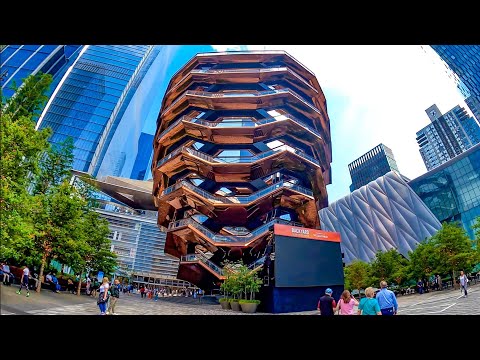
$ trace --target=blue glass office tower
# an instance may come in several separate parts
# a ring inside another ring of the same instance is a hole
[[[46,106],[37,124],[37,128],[51,127],[54,132],[49,142],[56,144],[63,142],[68,137],[73,137],[75,146],[73,168],[96,175],[117,126],[135,91],[149,67],[158,53],[159,49],[150,45],[86,45],[60,82]],[[115,161],[115,165],[122,158],[120,153],[120,158]]]
[[[480,144],[477,144],[461,154],[419,177],[410,181],[408,184],[417,194],[429,208],[439,221],[460,221],[471,239],[474,239],[474,234],[471,228],[475,221],[476,217],[480,216]]]
[[[13,85],[19,87],[23,84],[23,80],[30,75],[34,75],[39,72],[51,74],[53,77],[53,82],[50,87],[47,95],[51,94],[70,64],[75,60],[83,46],[77,45],[8,45],[1,49],[0,56],[0,69],[1,85],[3,96],[9,98],[14,94]]]
[[[149,134],[142,132],[139,138],[137,146],[138,150],[135,160],[132,172],[131,171],[130,177],[131,179],[144,180],[146,175],[150,159],[153,154],[153,143],[154,135]]]
[[[478,121],[480,121],[480,45],[431,45],[432,48],[459,78],[470,92],[470,96],[464,100]]]

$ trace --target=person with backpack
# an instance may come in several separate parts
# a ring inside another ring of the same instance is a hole
[[[119,283],[120,283],[118,279],[115,279],[113,284],[110,289],[110,299],[108,309],[106,313],[109,314],[114,315],[118,315],[115,311],[115,307],[120,295],[120,287]]]

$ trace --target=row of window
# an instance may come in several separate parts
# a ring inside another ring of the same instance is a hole
[[[73,100],[81,100],[86,103],[94,105],[98,102],[104,101],[115,104],[118,102],[119,96],[96,92],[97,91],[84,91],[84,89],[73,86],[66,83],[62,87],[57,96],[60,94],[63,97],[67,97]],[[108,106],[104,106],[105,108],[109,108]]]
[[[95,73],[89,72],[79,68],[75,68],[70,75],[74,79],[82,80],[88,83],[90,82],[100,84],[105,86],[106,85],[113,88],[121,89],[123,90],[125,86],[129,81],[125,79],[120,79],[116,77],[108,77],[103,74],[99,73]]]

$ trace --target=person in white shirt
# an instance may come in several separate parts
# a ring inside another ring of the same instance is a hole
[[[469,281],[467,276],[464,273],[464,271],[461,271],[460,274],[459,280],[461,287],[461,291],[464,291],[464,297],[467,297],[467,291],[468,281]]]
[[[26,266],[24,266],[20,283],[20,287],[18,291],[16,293],[20,295],[22,289],[24,285],[25,287],[27,292],[26,297],[28,297],[30,296],[28,284],[30,275],[30,271],[28,267]]]
[[[97,302],[98,305],[100,309],[100,315],[106,315],[108,299],[109,281],[108,283],[109,279],[107,277],[103,277],[102,284],[99,289],[99,296]]]

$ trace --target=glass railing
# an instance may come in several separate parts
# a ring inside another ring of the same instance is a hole
[[[162,196],[170,193],[182,187],[185,187],[200,195],[204,198],[212,201],[218,203],[218,202],[228,204],[245,204],[250,203],[279,189],[280,188],[287,188],[311,197],[313,198],[313,192],[307,188],[281,180],[276,183],[249,195],[243,196],[222,196],[214,195],[202,189],[201,189],[187,181],[181,181],[167,188],[162,192]]]
[[[263,256],[252,263],[248,265],[248,268],[252,270],[259,266],[263,265],[265,262],[266,256]]]
[[[247,242],[268,231],[270,227],[277,223],[291,225],[292,222],[280,219],[275,219],[265,224],[250,232],[249,234],[240,236],[231,235],[229,236],[221,235],[213,232],[207,228],[197,222],[191,218],[183,219],[169,224],[168,231],[171,231],[180,227],[191,226],[206,236],[210,240],[217,243],[224,243]]]
[[[317,130],[290,114],[282,114],[278,116],[262,119],[256,122],[251,118],[236,118],[228,119],[227,121],[213,122],[184,115],[169,126],[159,135],[158,140],[159,140],[172,129],[177,126],[182,122],[185,121],[211,128],[228,128],[255,127],[271,123],[282,121],[291,121],[296,123],[322,139],[322,135]]]
[[[233,92],[229,93],[209,92],[193,90],[188,90],[182,95],[174,101],[172,103],[161,115],[162,115],[168,112],[179,102],[183,100],[186,96],[190,95],[207,97],[212,98],[237,97],[255,97],[268,95],[275,94],[283,94],[290,93],[317,113],[321,114],[320,110],[318,109],[312,104],[303,97],[294,91],[289,88],[285,88],[281,89],[270,90],[251,92]]]
[[[223,269],[208,259],[203,253],[199,252],[198,252],[194,254],[188,254],[184,256],[181,256],[180,262],[185,262],[200,261],[204,264],[211,269],[216,273],[221,276],[223,276]]]
[[[295,72],[290,69],[290,68],[282,66],[283,67],[261,68],[253,68],[221,69],[195,69],[191,71],[192,74],[199,73],[210,74],[233,73],[261,73],[281,71],[287,71],[309,87],[318,92],[315,88],[314,88],[304,79]],[[181,82],[177,83],[180,84]]]
[[[318,160],[302,151],[289,146],[283,145],[263,153],[257,154],[253,156],[244,157],[240,156],[218,156],[214,157],[205,153],[195,150],[189,147],[183,146],[175,150],[167,156],[161,159],[157,163],[157,168],[163,164],[183,151],[185,151],[197,157],[213,163],[253,163],[261,159],[263,159],[281,152],[286,151],[297,155],[309,161],[318,166],[320,166]]]

